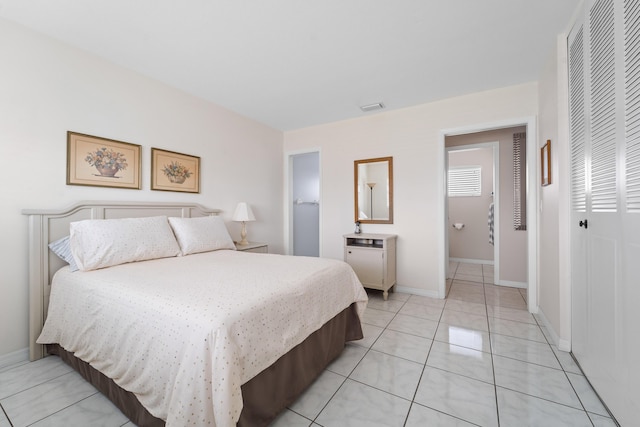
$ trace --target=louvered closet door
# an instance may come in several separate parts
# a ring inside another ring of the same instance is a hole
[[[587,2],[584,17],[574,28],[569,38],[571,170],[572,242],[572,350],[591,382],[618,419],[624,425],[635,425],[640,417],[640,378],[638,365],[640,334],[640,190],[640,57],[640,0],[599,0]]]
[[[585,110],[588,106],[586,101],[588,88],[586,84],[584,26],[583,22],[578,22],[571,33],[568,42],[569,71],[570,127],[571,177],[571,213],[572,239],[571,243],[572,281],[572,351],[574,355],[582,360],[586,359],[589,338],[587,309],[588,305],[588,279],[587,262],[588,256],[587,233],[575,228],[581,221],[587,220],[586,187],[586,159],[590,156],[586,154],[588,133],[588,115]]]
[[[625,355],[624,361],[626,368],[622,373],[627,376],[624,403],[636,409],[623,418],[628,421],[633,415],[635,424],[640,420],[640,327],[640,0],[627,1],[624,4],[624,109],[625,120],[623,152],[621,160],[624,165],[624,173],[621,178],[624,183],[624,191],[621,200],[623,239],[622,268],[620,272],[624,286],[620,296],[622,303],[622,322],[621,333]]]

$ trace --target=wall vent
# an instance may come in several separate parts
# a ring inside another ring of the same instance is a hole
[[[369,112],[382,109],[385,108],[384,104],[381,102],[377,103],[376,103],[365,105],[360,106],[360,109],[364,112]]]

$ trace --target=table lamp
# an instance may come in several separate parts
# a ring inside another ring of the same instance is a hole
[[[232,218],[233,221],[242,223],[241,236],[241,241],[237,244],[242,245],[247,245],[248,243],[246,236],[247,236],[246,229],[246,221],[255,221],[255,217],[249,205],[245,202],[239,202]]]

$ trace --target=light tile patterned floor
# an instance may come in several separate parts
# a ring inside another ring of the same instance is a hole
[[[549,344],[545,329],[526,310],[526,291],[492,285],[493,266],[451,263],[451,276],[455,278],[448,283],[448,299],[440,300],[408,294],[392,293],[386,302],[377,291],[369,291],[370,302],[363,320],[364,339],[349,345],[302,396],[273,423],[275,427],[296,426],[421,426],[616,426],[570,355]],[[19,426],[133,426],[118,410],[55,356],[0,370],[0,427]]]

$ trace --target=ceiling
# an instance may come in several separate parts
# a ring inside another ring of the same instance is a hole
[[[283,131],[371,114],[360,111],[360,105],[383,102],[388,111],[468,93],[492,89],[536,80],[556,41],[557,34],[565,31],[581,0],[328,0],[317,1],[283,0],[0,0],[0,17],[14,21]]]

